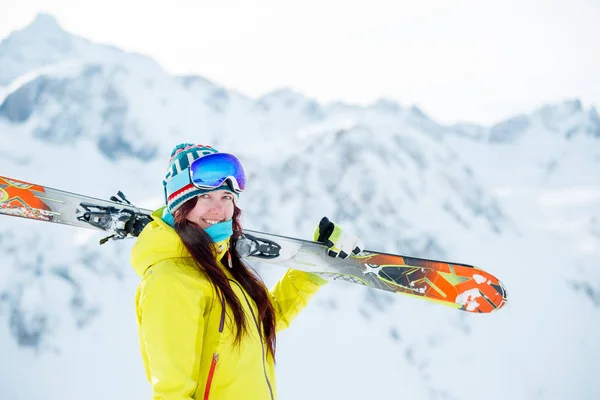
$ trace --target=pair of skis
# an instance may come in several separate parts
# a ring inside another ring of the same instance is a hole
[[[328,280],[341,280],[395,293],[403,294],[442,304],[467,312],[488,313],[503,307],[507,300],[507,293],[502,283],[490,273],[470,265],[389,254],[366,250],[358,255],[352,255],[346,259],[328,257],[326,247],[321,243],[244,229],[235,246],[241,256],[280,266],[314,273]],[[109,236],[101,240],[101,245],[110,239],[115,240],[138,236],[146,224],[152,220],[151,211],[133,206],[121,192],[107,201],[0,176],[0,214],[8,215],[105,231]]]

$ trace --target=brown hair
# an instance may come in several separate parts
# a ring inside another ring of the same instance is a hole
[[[240,299],[235,295],[229,279],[218,263],[214,256],[211,246],[214,242],[206,232],[196,224],[187,220],[186,217],[196,204],[198,197],[185,202],[175,214],[175,229],[194,260],[199,271],[206,276],[218,292],[222,295],[227,305],[232,310],[236,334],[235,343],[240,344],[243,334],[247,332],[248,326],[247,316],[244,314]],[[266,343],[268,351],[274,359],[275,355],[276,334],[275,330],[276,320],[275,311],[270,299],[268,291],[264,283],[257,274],[244,264],[236,250],[235,245],[238,238],[242,231],[240,221],[241,211],[234,203],[233,224],[234,233],[230,240],[229,253],[231,260],[231,273],[238,284],[245,290],[256,305],[258,310],[258,316],[251,315],[256,323]],[[229,261],[226,254],[222,264],[227,266]]]

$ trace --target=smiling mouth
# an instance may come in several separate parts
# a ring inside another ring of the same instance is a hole
[[[224,222],[224,220],[213,220],[207,219],[203,219],[201,220],[210,225],[218,224],[216,223]]]

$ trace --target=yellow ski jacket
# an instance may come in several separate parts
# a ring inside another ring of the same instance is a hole
[[[153,214],[153,221],[146,226],[132,249],[131,262],[137,274],[142,277],[136,296],[136,307],[139,339],[144,366],[153,391],[153,399],[170,400],[198,399],[207,400],[276,400],[276,392],[274,362],[256,325],[257,308],[252,299],[233,278],[225,266],[220,265],[229,277],[231,285],[244,309],[249,328],[240,345],[234,345],[235,332],[230,307],[224,307],[214,287],[191,263],[192,259],[174,229],[161,220],[162,208]],[[312,296],[326,281],[315,275],[297,270],[289,270],[270,292],[270,297],[276,311],[277,331],[284,329],[307,304]],[[227,250],[228,240],[215,245],[215,259],[220,260]]]

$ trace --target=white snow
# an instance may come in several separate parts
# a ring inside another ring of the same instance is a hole
[[[161,182],[172,146],[183,141],[209,144],[240,156],[249,172],[249,188],[240,198],[246,228],[311,239],[314,227],[324,214],[364,239],[367,249],[473,264],[500,278],[508,290],[508,303],[501,311],[479,316],[401,295],[396,296],[343,282],[333,282],[322,289],[289,329],[278,336],[278,393],[281,400],[382,398],[439,399],[600,399],[596,365],[600,355],[600,269],[600,124],[596,111],[575,101],[547,105],[492,127],[439,125],[417,109],[383,102],[368,108],[339,104],[321,105],[299,93],[284,89],[255,100],[202,78],[169,76],[153,60],[72,36],[44,18],[0,43],[0,175],[106,199],[122,189],[131,201],[147,209],[162,205]],[[0,399],[71,399],[146,399],[151,396],[139,355],[134,308],[135,289],[139,280],[128,264],[132,240],[97,245],[102,233],[0,215],[0,355]],[[273,266],[255,265],[268,284],[274,283],[285,270]],[[457,303],[475,308],[479,293],[468,291],[458,296]]]
[[[479,305],[476,299],[481,297],[480,291],[477,289],[470,289],[458,295],[455,301],[456,303],[464,306],[468,311],[472,311],[476,309]],[[480,283],[475,277],[478,283]]]

